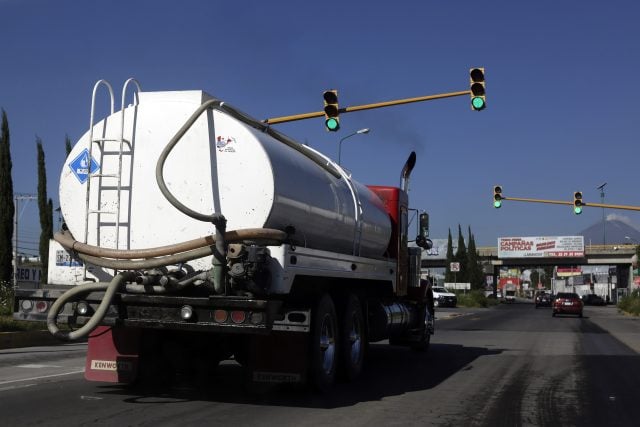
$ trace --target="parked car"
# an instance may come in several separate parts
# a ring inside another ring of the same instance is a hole
[[[443,287],[433,287],[434,306],[439,307],[456,307],[457,303],[457,298],[455,294],[448,291]]]
[[[538,293],[537,293],[534,299],[534,304],[536,309],[539,307],[551,307],[552,303],[551,295],[543,291]]]
[[[575,293],[561,292],[556,295],[554,302],[553,300],[552,309],[552,316],[556,316],[556,314],[572,314],[577,315],[582,318],[583,314],[583,303],[579,296]]]
[[[606,305],[606,303],[604,299],[598,295],[596,294],[586,294],[582,296],[582,300],[585,306],[586,305],[602,306]]]

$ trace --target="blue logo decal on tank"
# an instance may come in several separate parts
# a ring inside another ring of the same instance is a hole
[[[76,158],[69,163],[69,166],[73,173],[81,184],[84,184],[87,180],[90,173],[96,173],[100,168],[100,166],[96,160],[92,156],[90,157],[88,149],[85,148]]]

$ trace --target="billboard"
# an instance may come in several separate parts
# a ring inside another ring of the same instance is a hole
[[[584,240],[583,236],[555,236],[551,237],[502,237],[498,239],[498,258],[547,258],[551,257],[560,258],[567,258],[584,257]]]

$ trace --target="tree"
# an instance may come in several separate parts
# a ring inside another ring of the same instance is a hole
[[[2,111],[2,121],[0,135],[0,283],[10,283],[12,279],[12,238],[14,230],[14,208],[12,175],[12,164],[10,150],[10,135],[7,115],[4,109]]]
[[[71,141],[68,135],[65,135],[65,148],[67,157],[68,157],[72,149]]]
[[[450,269],[451,262],[455,261],[454,260],[451,230],[449,229],[448,233],[448,237],[446,257],[446,261],[445,280],[446,283],[450,283],[454,281],[454,273]]]
[[[53,207],[52,200],[47,198],[47,192],[46,188],[47,184],[46,178],[45,157],[42,146],[42,142],[40,138],[36,136],[37,152],[38,186],[38,202],[41,230],[39,246],[39,252],[42,266],[41,271],[41,281],[46,282],[48,274],[49,241],[53,236]]]
[[[468,277],[470,283],[471,289],[483,289],[484,280],[482,268],[479,257],[477,251],[474,237],[469,226],[468,229],[468,238],[469,244],[467,252],[468,268],[469,272]]]
[[[459,282],[464,283],[468,282],[468,266],[467,251],[463,235],[462,234],[460,225],[458,225],[458,245],[456,253],[454,257],[456,261],[460,263],[460,270],[456,276],[456,281]]]

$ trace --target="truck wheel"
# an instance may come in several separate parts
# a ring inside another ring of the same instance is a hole
[[[361,373],[364,362],[366,335],[365,336],[364,319],[362,309],[359,299],[356,295],[351,294],[348,298],[342,314],[340,341],[341,356],[341,375],[347,381],[352,381]]]
[[[430,337],[435,327],[434,317],[428,307],[424,307],[423,320],[423,325],[421,325],[423,328],[419,341],[412,343],[411,346],[412,349],[418,351],[425,352],[428,350],[430,343]]]
[[[329,390],[335,382],[337,363],[337,341],[338,328],[336,310],[330,295],[324,294],[317,303],[313,317],[311,350],[310,373],[310,378],[312,383],[316,389],[323,392]]]

